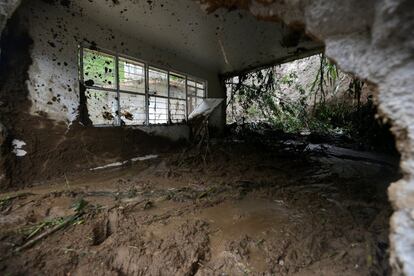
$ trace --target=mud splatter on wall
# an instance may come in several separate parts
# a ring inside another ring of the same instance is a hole
[[[187,64],[168,51],[148,45],[141,40],[134,39],[111,28],[91,21],[81,8],[70,2],[33,0],[23,3],[19,11],[29,27],[29,32],[34,41],[32,52],[33,63],[29,70],[29,79],[28,83],[29,97],[32,103],[31,113],[69,124],[77,118],[79,105],[78,48],[80,42],[87,46],[104,48],[147,61],[165,67],[169,67],[208,80],[210,87],[220,87],[217,73],[208,71],[195,64]]]

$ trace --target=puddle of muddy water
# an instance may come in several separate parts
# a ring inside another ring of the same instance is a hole
[[[195,218],[203,220],[209,223],[211,231],[210,237],[211,263],[223,263],[223,259],[232,257],[238,266],[245,272],[252,271],[266,271],[266,257],[261,250],[261,245],[264,241],[282,238],[288,233],[286,230],[292,223],[299,222],[300,215],[293,210],[289,208],[281,201],[274,201],[247,197],[242,200],[227,202],[203,210],[199,213],[195,215]],[[236,248],[236,257],[233,252],[229,252],[233,242],[237,242],[247,238],[250,241],[244,253],[240,252]],[[239,253],[243,255],[240,259]]]

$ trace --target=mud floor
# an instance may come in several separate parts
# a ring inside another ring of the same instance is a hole
[[[386,196],[387,185],[398,177],[398,160],[334,146],[301,144],[285,141],[271,146],[243,141],[231,140],[210,145],[210,150],[164,153],[157,158],[131,164],[119,169],[110,169],[69,178],[63,181],[3,195],[0,204],[0,275],[7,275],[385,275],[389,273],[388,258],[388,222],[392,211]]]

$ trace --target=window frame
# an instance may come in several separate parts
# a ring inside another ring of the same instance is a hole
[[[188,82],[191,81],[195,82],[197,88],[197,83],[200,83],[204,85],[204,93],[203,97],[197,97],[204,99],[208,97],[208,82],[200,78],[172,69],[156,65],[146,61],[113,51],[94,46],[95,47],[87,47],[82,44],[78,44],[78,71],[81,84],[87,89],[91,89],[104,91],[112,93],[117,93],[117,115],[115,124],[93,124],[94,127],[116,127],[125,126],[129,127],[138,126],[150,126],[175,125],[186,124],[188,121],[189,112],[188,105]],[[114,57],[115,61],[115,89],[96,86],[94,85],[90,86],[85,84],[84,73],[84,50],[100,53]],[[121,94],[131,94],[145,96],[145,115],[146,119],[144,124],[122,124],[121,113],[120,98]],[[143,65],[144,73],[144,93],[134,91],[124,90],[120,88],[120,80],[119,69],[120,59],[137,63]],[[149,116],[150,108],[149,109],[150,97],[158,97],[167,99],[167,123],[151,124]],[[167,96],[149,94],[149,72],[151,69],[167,73]],[[171,88],[170,83],[170,77],[171,75],[180,77],[185,79],[185,98],[171,97],[170,92]],[[171,115],[170,104],[171,100],[179,100],[185,102],[185,119],[181,122],[172,122]]]

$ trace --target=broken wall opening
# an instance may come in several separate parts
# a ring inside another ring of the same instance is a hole
[[[413,48],[411,31],[414,24],[411,14],[414,8],[413,3],[405,0],[399,1],[369,1],[362,3],[358,1],[341,2],[337,1],[302,1],[286,3],[271,1],[264,3],[260,1],[217,1],[201,0],[208,12],[221,8],[233,9],[238,8],[248,10],[260,19],[276,21],[281,20],[287,24],[303,26],[307,33],[326,43],[326,55],[333,59],[344,71],[353,73],[376,84],[378,88],[377,98],[379,103],[379,112],[383,118],[392,122],[392,132],[395,136],[398,150],[401,154],[401,167],[404,177],[390,186],[389,191],[389,197],[395,211],[391,219],[391,255],[390,260],[395,274],[410,274],[414,273],[413,256],[413,220],[410,214],[414,207],[412,203],[413,170],[412,163],[413,157],[412,136],[412,116],[406,116],[411,113],[413,100],[411,91],[413,87]]]
[[[391,206],[387,199],[387,190],[391,182],[400,178],[398,163],[400,159],[394,136],[391,132],[392,124],[378,117],[377,86],[371,83],[340,71],[337,66],[322,54],[301,60],[274,66],[232,75],[226,79],[227,91],[227,119],[228,127],[233,139],[239,143],[249,141],[261,146],[280,148],[293,151],[307,159],[308,153],[312,156],[322,155],[326,157],[322,163],[326,161],[332,165],[331,170],[335,172],[337,181],[347,188],[351,198],[346,201],[361,200],[366,203],[381,199],[382,205],[376,211],[360,208],[361,213],[357,215],[351,206],[345,207],[354,217],[355,228],[365,229],[372,234],[379,245],[375,263],[381,264],[380,274],[390,272],[387,251],[390,247],[389,235],[390,231]],[[362,176],[364,171],[368,172],[378,165],[382,174],[390,176],[389,180],[372,183],[360,183],[360,188],[352,185],[356,183],[348,178],[354,173],[361,179],[375,177],[376,173]],[[364,221],[356,218],[361,215],[371,221],[377,219],[382,221],[381,225],[374,226],[382,229],[381,234],[372,232]],[[364,161],[378,163],[372,167],[365,167]],[[341,165],[335,163],[342,159]],[[375,195],[371,199],[368,194]]]
[[[323,54],[308,57],[230,77],[226,79],[227,95],[227,124],[244,125],[265,125],[273,129],[292,134],[337,136],[360,145],[360,149],[385,151],[391,154],[398,155],[395,145],[395,140],[390,130],[391,124],[381,120],[377,114],[377,104],[374,99],[378,89],[375,85],[343,72]]]

